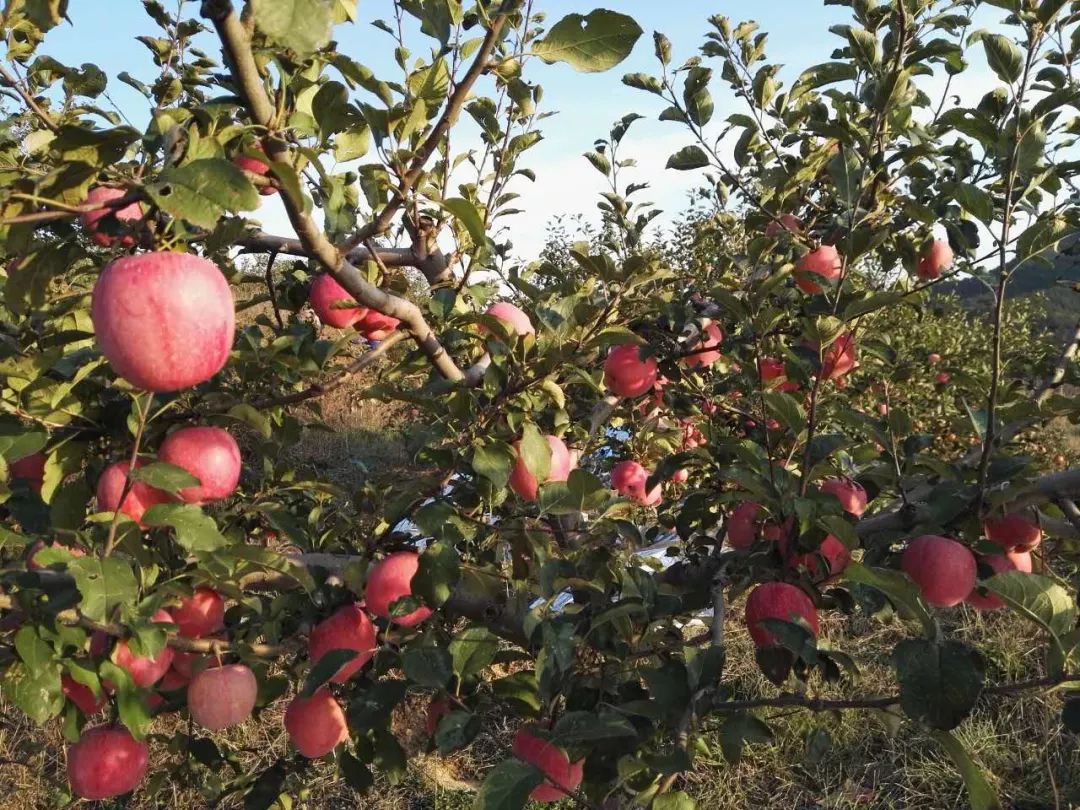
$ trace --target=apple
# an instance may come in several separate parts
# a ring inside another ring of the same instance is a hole
[[[651,390],[656,382],[658,369],[655,357],[641,358],[639,345],[632,343],[612,347],[604,363],[604,379],[608,387],[619,397],[635,398]]]
[[[157,685],[157,690],[162,693],[169,692],[175,692],[186,688],[191,681],[190,674],[186,675],[176,667],[176,659],[174,655],[173,666],[167,671]]]
[[[96,491],[97,507],[99,511],[120,512],[142,526],[141,520],[146,510],[152,506],[163,503],[167,503],[172,500],[168,493],[152,487],[141,481],[134,481],[122,503],[120,503],[129,467],[129,461],[114,462],[106,468],[99,479]],[[144,466],[145,462],[139,459],[136,464],[136,468]]]
[[[178,650],[174,650],[172,666],[170,672],[174,671],[187,681],[191,679],[197,670],[205,668],[203,661],[211,660],[206,656],[196,653]]]
[[[704,339],[700,335],[691,348],[696,352],[681,359],[689,369],[702,369],[713,365],[720,359],[721,353],[718,348],[723,339],[723,334],[721,330],[713,321],[706,319],[703,326]]]
[[[828,568],[825,578],[830,579],[836,577],[845,570],[851,560],[851,554],[847,547],[836,537],[831,534],[827,534],[816,551],[792,555],[787,558],[787,565],[791,568],[804,567],[813,578],[818,576],[820,559],[824,558]],[[781,538],[781,547],[786,548],[787,544],[785,540]],[[785,549],[784,555],[788,556]]]
[[[935,352],[928,355],[928,361],[930,365],[935,365],[941,361],[941,355]]]
[[[849,332],[840,335],[829,345],[822,356],[820,373],[824,379],[835,380],[844,376],[855,367],[857,360],[857,346],[853,335]],[[811,345],[811,350],[820,351],[819,346]]]
[[[507,302],[497,302],[487,309],[486,314],[496,317],[506,325],[511,333],[521,336],[535,334],[535,330],[527,314],[514,304]]]
[[[727,525],[727,544],[734,549],[744,549],[753,544],[757,537],[758,531],[758,525],[757,520],[762,508],[759,503],[747,501],[740,504],[729,515]]]
[[[127,640],[119,640],[114,647],[111,656],[112,662],[128,673],[137,687],[145,688],[153,685],[161,679],[172,664],[173,652],[169,646],[163,647],[154,658],[137,655],[132,651]],[[151,621],[155,623],[172,623],[172,616],[164,609],[158,609],[153,615]]]
[[[831,281],[840,278],[842,263],[836,247],[829,245],[822,245],[800,258],[797,263],[794,275],[797,287],[804,292],[810,294],[822,293],[823,287],[812,277],[817,276],[823,279]]]
[[[368,309],[357,321],[353,326],[368,339],[375,341],[382,340],[395,330],[400,322],[398,319],[373,309]]]
[[[313,628],[309,638],[309,656],[313,665],[326,654],[333,650],[343,649],[356,651],[357,655],[342,666],[330,680],[335,683],[343,683],[362,668],[374,655],[376,648],[376,629],[366,614],[357,604],[353,603],[340,608]]]
[[[632,460],[625,460],[614,466],[611,473],[612,488],[625,497],[628,497],[646,506],[657,506],[661,501],[661,489],[659,485],[655,486],[650,492],[645,491],[649,474],[639,462]]]
[[[946,372],[941,372],[936,375],[935,379],[937,383],[943,386],[948,384],[951,379],[951,375]]]
[[[39,451],[28,455],[9,463],[8,472],[11,481],[24,481],[34,493],[40,494],[43,488],[46,457],[44,453]]]
[[[901,568],[918,586],[923,597],[928,603],[937,607],[951,607],[963,602],[969,595],[975,586],[977,570],[975,557],[967,547],[950,538],[934,535],[923,535],[910,542],[901,557]]]
[[[63,694],[86,716],[91,716],[100,712],[105,706],[107,702],[105,695],[95,696],[94,691],[87,686],[76,681],[66,673],[61,676],[61,686]]]
[[[232,160],[233,164],[238,168],[246,172],[264,177],[271,178],[271,172],[270,166],[262,160],[244,155],[239,155]],[[277,187],[273,185],[258,186],[259,194],[265,196],[269,196],[278,193]]]
[[[159,460],[182,468],[200,480],[199,485],[183,488],[177,494],[183,502],[196,504],[226,498],[233,494],[237,487],[241,470],[241,454],[235,439],[225,430],[217,427],[198,426],[179,429],[168,435],[159,448],[158,456]]]
[[[672,473],[671,481],[676,484],[685,484],[689,479],[689,471],[685,468],[681,468]]]
[[[1019,513],[1010,513],[999,517],[986,519],[983,524],[984,533],[989,540],[1001,546],[1008,551],[1030,551],[1039,546],[1042,539],[1042,532],[1038,525]]]
[[[571,764],[567,752],[551,741],[543,738],[526,729],[520,729],[515,735],[512,746],[512,754],[522,761],[536,767],[544,774],[545,782],[534,789],[528,797],[534,801],[545,803],[559,801],[569,796],[568,791],[576,791],[580,785],[583,777],[583,759]]]
[[[768,582],[756,586],[747,599],[745,610],[745,621],[754,644],[758,647],[776,646],[778,642],[768,630],[759,624],[764,619],[776,619],[793,622],[797,619],[802,619],[816,638],[819,632],[819,624],[816,608],[808,595],[796,586],[782,582]]]
[[[947,241],[936,239],[924,250],[920,257],[916,271],[919,278],[926,280],[934,280],[939,278],[941,274],[952,266],[954,259],[954,252]]]
[[[979,579],[989,578],[999,573],[1015,570],[1030,574],[1033,570],[1030,552],[1023,552],[1010,552],[998,555],[980,555],[977,559],[977,568],[985,572],[985,576],[980,575]],[[980,611],[994,611],[1004,607],[1004,602],[996,595],[977,586],[966,598],[968,604]]]
[[[104,800],[127,793],[135,789],[144,777],[148,766],[149,750],[146,743],[135,739],[126,728],[118,725],[107,725],[85,730],[77,742],[67,748],[67,778],[73,794],[88,800]]]
[[[308,698],[296,696],[287,708],[284,718],[284,726],[294,746],[301,755],[311,759],[320,758],[333,751],[337,745],[348,739],[348,730],[345,715],[341,707],[326,687],[321,687]]]
[[[141,206],[137,201],[118,209],[110,208],[104,204],[124,197],[127,192],[119,188],[98,186],[90,189],[85,202],[89,204],[102,204],[103,207],[84,213],[80,216],[80,222],[90,235],[91,239],[100,247],[109,247],[118,242],[121,247],[130,248],[136,244],[136,237],[130,233],[117,237],[104,231],[99,224],[103,219],[111,214],[119,222],[137,222],[145,216]]]
[[[769,222],[766,227],[765,232],[765,237],[775,237],[785,232],[794,232],[800,230],[802,224],[800,219],[791,213],[784,213]]]
[[[309,291],[309,303],[322,323],[337,328],[348,328],[367,313],[367,309],[359,306],[346,308],[333,306],[340,303],[354,303],[353,297],[329,273],[319,273],[313,278]]]
[[[450,703],[447,699],[440,697],[433,697],[428,706],[425,717],[425,731],[430,738],[435,735],[439,723],[443,716],[449,714],[452,710]]]
[[[513,444],[517,457],[509,478],[509,485],[518,496],[527,501],[536,501],[538,494],[539,482],[529,470],[521,453],[519,440]],[[550,461],[548,475],[544,483],[566,481],[572,469],[572,461],[570,452],[560,438],[548,434],[545,438],[550,449]]]
[[[194,594],[182,598],[177,606],[170,608],[171,619],[179,627],[178,634],[183,637],[198,638],[214,633],[224,627],[224,598],[214,590],[207,587],[195,588]]]
[[[367,609],[372,613],[404,627],[412,627],[428,618],[432,612],[429,608],[422,606],[402,616],[392,617],[390,608],[397,599],[412,595],[411,581],[419,569],[419,555],[415,552],[404,551],[391,554],[375,564],[368,573],[365,589],[365,598]]]
[[[857,482],[848,478],[828,478],[821,481],[820,488],[821,492],[833,495],[839,502],[844,511],[856,517],[861,517],[867,508],[867,494],[864,488]]]
[[[778,359],[769,357],[761,357],[758,362],[758,369],[759,375],[766,388],[770,388],[774,387],[773,383],[779,384],[786,376],[786,368],[784,362]]]
[[[241,663],[202,670],[192,678],[187,688],[187,704],[191,718],[198,724],[211,731],[218,731],[241,723],[250,717],[255,706],[258,686],[255,676],[251,669]]]
[[[72,557],[76,558],[85,556],[85,551],[78,547],[70,547],[55,542],[51,542],[47,544],[43,541],[39,540],[32,545],[28,554],[26,566],[28,570],[40,570],[46,566],[36,560],[38,552],[45,548],[56,548],[61,549]]]

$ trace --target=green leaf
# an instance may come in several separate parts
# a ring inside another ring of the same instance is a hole
[[[517,760],[506,760],[498,765],[489,772],[478,792],[473,803],[473,810],[522,810],[525,806],[530,793],[543,782],[543,775],[536,767]]]
[[[863,175],[861,164],[856,153],[853,149],[842,149],[828,162],[828,171],[841,199],[849,205],[854,205],[860,195]]]
[[[800,403],[792,396],[786,393],[777,391],[768,391],[763,394],[765,403],[770,413],[774,415],[782,425],[797,434],[801,432],[806,426],[806,415]]]
[[[216,158],[205,158],[177,167],[166,168],[146,189],[154,203],[165,212],[203,228],[212,229],[226,212],[234,213],[257,209],[260,195],[241,170],[228,161]]]
[[[998,77],[1009,84],[1019,80],[1023,67],[1023,56],[1020,50],[1013,41],[1004,35],[987,33],[982,36],[982,43],[985,51],[988,64]]]
[[[857,75],[857,68],[853,63],[843,62],[830,62],[813,66],[802,73],[795,82],[791,92],[791,101],[795,100],[809,92],[822,86],[843,81],[853,81]]]
[[[452,669],[453,665],[450,655],[446,650],[439,647],[425,646],[407,648],[402,657],[402,669],[408,678],[423,687],[437,689],[447,685],[453,673]]]
[[[971,810],[1001,810],[1002,806],[984,771],[973,759],[961,742],[949,731],[936,730],[929,733],[944,748],[962,776],[968,795]]]
[[[321,687],[333,678],[343,666],[347,665],[359,654],[357,650],[344,648],[330,650],[322,655],[308,673],[299,696],[309,698]]]
[[[112,611],[116,606],[134,604],[138,597],[139,588],[133,572],[129,564],[116,557],[110,557],[103,559],[88,556],[72,560],[68,565],[68,570],[74,578],[82,598],[80,609],[85,616],[96,621],[106,621],[110,619]]]
[[[899,571],[868,567],[854,561],[844,570],[844,579],[875,588],[884,594],[896,605],[906,611],[907,615],[920,621],[928,638],[935,638],[938,632],[936,624],[921,597],[917,588],[912,581]]]
[[[697,810],[697,805],[696,801],[683,791],[675,791],[677,792],[662,794],[654,799],[651,810]]]
[[[985,664],[981,655],[976,649],[959,641],[951,640],[940,643],[923,639],[909,639],[899,643],[894,650],[893,659],[900,687],[900,704],[908,716],[935,729],[952,730],[970,714],[983,690],[985,678]]]
[[[449,648],[454,673],[460,678],[479,673],[491,664],[498,649],[498,638],[484,627],[472,627],[464,630],[455,635],[449,644]]]
[[[181,489],[200,485],[200,480],[181,467],[163,462],[154,462],[133,471],[130,477],[134,480],[144,482],[153,487],[174,494]]]
[[[553,739],[559,744],[565,746],[599,742],[606,740],[633,737],[637,737],[637,732],[633,725],[624,717],[613,712],[608,712],[597,715],[587,711],[571,711],[562,715],[553,730]]]
[[[666,164],[666,168],[678,170],[682,171],[703,168],[709,166],[709,159],[705,152],[698,146],[694,145],[690,145],[681,149],[670,156]]]
[[[177,542],[188,552],[213,551],[230,545],[228,539],[221,534],[212,518],[208,516],[196,505],[171,503],[154,505],[143,514],[143,523],[148,526],[169,526],[175,530]]]
[[[34,671],[21,663],[15,663],[8,667],[1,682],[3,695],[23,712],[34,722],[40,725],[60,714],[64,705],[64,697],[61,690],[60,671],[58,667],[52,666]]]
[[[607,70],[622,62],[630,53],[643,30],[631,16],[603,9],[595,9],[585,16],[576,13],[567,15],[552,27],[544,38],[534,44],[532,51],[547,63],[564,62],[581,72],[599,72]]]
[[[310,54],[329,43],[335,13],[340,12],[340,3],[329,0],[251,0],[257,29],[281,45],[302,55]]]
[[[1059,638],[1069,632],[1076,623],[1077,615],[1076,604],[1066,589],[1048,577],[1038,574],[1030,574],[1018,571],[1008,571],[996,575],[981,583],[989,591],[1000,597],[1008,607],[1044,628],[1055,637]]]
[[[15,648],[20,658],[28,668],[30,672],[35,673],[46,668],[52,663],[53,653],[51,648],[39,635],[36,627],[29,625],[25,625],[15,634]]]
[[[662,95],[663,91],[663,87],[659,79],[647,74],[639,72],[635,72],[624,75],[622,79],[623,84],[636,89],[640,89],[658,95]]]
[[[441,718],[436,730],[434,738],[437,749],[444,755],[465,747],[475,738],[480,729],[480,719],[473,714],[465,711],[454,711]]]
[[[768,725],[753,714],[746,712],[739,712],[727,718],[721,728],[720,737],[721,750],[726,760],[730,763],[734,764],[739,762],[745,744],[749,742],[769,742],[773,736],[772,732]]]
[[[453,198],[441,201],[440,205],[456,217],[464,226],[475,244],[479,246],[486,244],[487,238],[484,223],[475,205],[471,202],[463,198]]]
[[[994,213],[993,199],[988,193],[973,184],[965,183],[956,183],[953,189],[954,196],[959,204],[974,217],[984,223],[988,223],[993,219]]]
[[[529,422],[524,425],[518,450],[528,470],[538,482],[545,482],[549,478],[551,457],[551,448],[546,438],[539,430],[535,424]]]
[[[511,470],[516,460],[516,455],[512,447],[502,441],[493,441],[474,449],[472,465],[475,472],[488,479],[496,490],[501,490],[507,486]]]
[[[461,575],[459,555],[453,545],[447,542],[439,541],[428,546],[419,558],[419,567],[411,582],[414,593],[423,599],[424,603],[432,607],[441,606],[449,598]]]
[[[116,701],[121,721],[138,740],[144,738],[149,730],[152,719],[146,703],[143,690],[136,686],[128,672],[110,661],[101,663],[100,672],[102,680],[111,683],[116,695]]]

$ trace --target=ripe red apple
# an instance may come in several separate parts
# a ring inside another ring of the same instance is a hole
[[[844,376],[855,367],[857,360],[857,347],[854,337],[851,333],[844,333],[835,339],[827,348],[822,356],[821,374],[824,379],[835,380]],[[812,350],[818,351],[820,347],[811,345]]]
[[[634,398],[651,390],[657,379],[657,362],[655,357],[641,358],[638,344],[629,343],[613,347],[610,351],[604,363],[604,381],[614,394],[620,397]]]
[[[834,535],[828,533],[823,540],[819,548],[815,551],[790,556],[787,560],[788,566],[792,568],[804,567],[813,578],[818,576],[820,558],[824,558],[827,565],[826,580],[837,576],[844,571],[851,561],[851,554],[847,547]],[[786,548],[785,535],[781,540],[781,546]]]
[[[954,253],[948,242],[943,240],[934,240],[921,254],[917,267],[917,275],[923,280],[934,280],[940,277],[942,273],[952,266],[954,259]]]
[[[400,322],[398,319],[369,308],[353,326],[369,340],[376,341],[384,339],[395,330]]]
[[[1019,513],[1010,513],[1002,516],[985,520],[983,524],[984,533],[989,540],[1001,546],[1008,551],[1030,551],[1039,546],[1042,539],[1042,532],[1038,525]]]
[[[98,344],[114,371],[137,388],[157,392],[170,392],[188,388],[210,379],[225,365],[232,347],[235,329],[234,303],[228,282],[214,263],[189,253],[156,252],[118,258],[103,269],[93,291],[91,313]]]
[[[151,686],[161,679],[172,664],[173,650],[165,645],[154,658],[137,655],[131,650],[127,640],[119,640],[113,648],[111,659],[116,665],[127,672],[136,686],[144,688]],[[152,621],[156,623],[172,623],[172,617],[167,611],[160,609],[153,614]]]
[[[335,308],[334,304],[355,302],[353,298],[329,273],[321,273],[316,275],[312,281],[309,292],[309,303],[322,323],[337,328],[346,328],[352,325],[369,311],[365,307]]]
[[[177,494],[183,502],[197,504],[229,497],[236,490],[241,470],[241,454],[235,439],[225,430],[217,427],[198,426],[183,428],[168,435],[159,448],[158,456],[159,460],[182,468],[200,480],[200,485],[183,488]]]
[[[842,263],[836,247],[829,245],[822,245],[800,258],[797,263],[794,275],[797,287],[804,292],[810,294],[818,294],[824,289],[814,276],[830,281],[840,278]]]
[[[802,224],[800,219],[791,213],[783,213],[778,218],[770,221],[766,226],[765,233],[766,237],[773,237],[778,236],[784,232],[794,232],[800,230]]]
[[[657,506],[661,501],[662,493],[659,484],[647,493],[645,489],[649,474],[639,462],[632,460],[626,460],[614,466],[611,475],[612,488],[625,497],[628,497],[646,506]]]
[[[89,204],[102,204],[103,207],[84,213],[80,217],[80,222],[95,243],[102,247],[109,247],[118,241],[120,246],[126,248],[133,247],[136,243],[135,235],[127,234],[117,237],[105,232],[99,225],[100,221],[111,213],[120,222],[131,222],[141,220],[144,214],[141,205],[136,201],[118,209],[110,209],[105,204],[124,197],[127,192],[123,189],[101,186],[90,189],[85,202]]]
[[[928,361],[930,365],[935,365],[941,361],[941,354],[934,352],[936,353],[931,353],[928,357]]]
[[[345,715],[341,707],[326,687],[317,689],[309,698],[295,697],[286,710],[284,718],[284,726],[293,744],[301,755],[311,759],[323,757],[333,751],[338,744],[348,739],[348,730]]]
[[[333,650],[344,649],[357,651],[357,655],[341,667],[331,680],[335,683],[343,683],[362,668],[374,655],[376,647],[376,630],[369,618],[355,602],[340,608],[313,628],[309,638],[309,656],[313,665],[327,653]]]
[[[45,453],[38,451],[10,463],[8,467],[9,478],[13,481],[24,481],[34,493],[40,494],[43,486],[46,461]]]
[[[134,481],[122,503],[120,502],[129,466],[128,460],[110,464],[103,472],[99,479],[96,492],[97,508],[101,511],[120,511],[142,526],[141,520],[146,510],[152,506],[172,501],[169,494],[161,490],[156,489],[141,481]],[[136,468],[144,466],[145,462],[139,460],[136,464]]]
[[[1029,552],[1009,552],[1001,555],[980,555],[977,561],[979,568],[984,566],[991,569],[986,578],[1008,571],[1016,570],[1025,573],[1032,573],[1032,560]],[[996,595],[984,589],[982,595],[978,586],[969,595],[966,600],[968,604],[980,611],[991,611],[1000,609],[1004,607],[1004,602]]]
[[[175,692],[181,689],[186,689],[191,680],[191,676],[183,674],[176,666],[176,659],[174,655],[173,666],[167,671],[157,685],[157,691],[162,693],[169,692]]]
[[[934,535],[923,535],[910,542],[901,557],[901,568],[918,586],[924,599],[930,604],[939,607],[950,607],[958,604],[966,599],[975,586],[977,569],[974,555],[967,547],[953,539]]]
[[[265,162],[256,158],[240,155],[233,159],[233,164],[242,170],[253,174],[269,178],[271,174],[270,166]],[[278,189],[274,185],[258,186],[260,195],[265,196],[269,196],[278,193]]]
[[[430,702],[427,709],[425,717],[425,729],[428,736],[431,737],[435,734],[439,723],[443,716],[449,714],[452,710],[449,701],[441,697],[434,697]]]
[[[487,309],[486,314],[496,317],[506,325],[511,333],[521,336],[535,334],[535,330],[527,314],[514,304],[507,302],[497,302]]]
[[[683,358],[683,362],[688,368],[699,369],[711,366],[720,359],[721,353],[718,348],[723,339],[723,334],[720,328],[711,320],[706,320],[703,327],[704,339],[700,336],[690,348],[696,352]]]
[[[211,731],[218,731],[241,723],[250,717],[255,706],[258,686],[254,673],[244,664],[234,664],[202,670],[192,678],[187,690],[187,704],[191,718],[198,724]]]
[[[94,692],[87,686],[76,681],[66,673],[61,676],[61,685],[63,694],[86,716],[95,715],[105,707],[107,700],[104,694],[95,697]]]
[[[185,683],[192,678],[196,671],[204,668],[203,662],[209,660],[213,660],[197,653],[174,650],[172,666],[169,672],[174,672],[185,679]]]
[[[45,548],[59,548],[76,558],[85,556],[85,551],[79,547],[71,546],[67,546],[54,542],[46,544],[43,540],[38,540],[30,548],[27,560],[26,566],[28,570],[41,570],[44,566],[36,560],[38,552]]]
[[[538,495],[539,483],[534,475],[530,472],[520,451],[520,440],[514,443],[517,458],[509,478],[509,486],[518,496],[527,501],[535,501]],[[572,459],[568,449],[560,438],[547,434],[546,439],[550,449],[549,473],[544,483],[566,481],[572,469]]]
[[[562,800],[569,795],[568,791],[576,791],[580,785],[583,777],[583,759],[571,764],[567,752],[551,741],[538,736],[526,729],[521,729],[516,733],[512,746],[512,754],[519,759],[538,768],[545,775],[545,782],[534,789],[530,794],[530,800],[544,803]]]
[[[735,549],[743,549],[749,547],[756,540],[759,528],[757,521],[761,508],[760,504],[748,501],[740,504],[731,512],[727,524],[727,539],[728,545]]]
[[[941,372],[936,375],[935,379],[938,384],[942,385],[946,385],[950,382],[951,378],[950,374],[946,372]]]
[[[390,619],[396,624],[406,627],[411,627],[423,621],[431,615],[432,611],[426,607],[420,607],[403,616],[391,617],[391,607],[396,600],[412,594],[411,582],[419,567],[419,556],[416,552],[403,551],[389,555],[372,567],[368,573],[365,591],[366,608],[372,613],[383,618]]]
[[[802,618],[816,638],[819,632],[819,624],[816,608],[808,595],[796,586],[781,582],[768,582],[756,586],[747,599],[745,610],[745,620],[752,639],[757,647],[777,646],[777,641],[767,629],[759,624],[764,619],[777,619],[791,622]]]
[[[181,637],[199,638],[216,632],[224,627],[224,599],[213,589],[206,587],[198,587],[191,596],[183,597],[178,605],[170,608],[171,619],[179,628],[178,633]]]
[[[69,746],[67,752],[67,777],[73,794],[87,800],[103,800],[127,793],[135,789],[144,777],[148,765],[149,749],[145,742],[136,740],[125,727],[117,725],[107,725],[85,730],[77,742]]]
[[[867,494],[864,488],[857,482],[848,478],[827,478],[820,483],[820,491],[832,495],[839,501],[843,510],[856,517],[861,517],[867,508]]]
[[[685,484],[689,479],[689,471],[685,468],[681,468],[672,473],[671,481],[676,484]]]

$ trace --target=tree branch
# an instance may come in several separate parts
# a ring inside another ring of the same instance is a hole
[[[60,128],[52,119],[50,115],[40,106],[29,91],[4,65],[0,63],[0,82],[14,90],[22,99],[32,113],[53,133],[58,133]]]

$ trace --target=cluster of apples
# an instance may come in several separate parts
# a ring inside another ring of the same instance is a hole
[[[376,310],[357,306],[347,306],[356,303],[351,295],[328,273],[319,273],[312,281],[309,293],[309,303],[322,323],[341,329],[353,327],[367,339],[374,341],[383,340],[397,328],[399,320]]]

